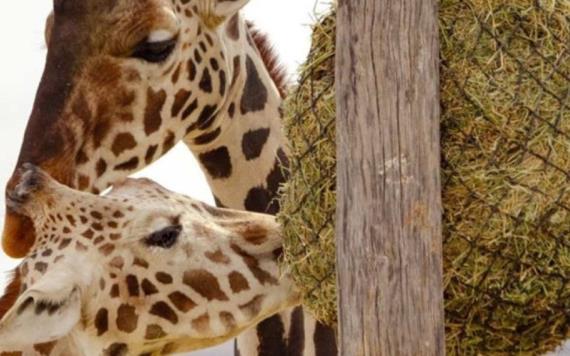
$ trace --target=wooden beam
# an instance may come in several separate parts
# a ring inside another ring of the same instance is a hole
[[[338,194],[337,227],[340,334],[340,354],[344,356],[361,355],[441,355],[445,354],[442,276],[441,197],[439,117],[439,54],[436,0],[339,0],[337,29],[337,68]]]

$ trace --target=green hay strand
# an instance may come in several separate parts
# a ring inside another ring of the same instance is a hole
[[[539,355],[552,350],[570,335],[570,0],[440,0],[443,201],[446,332],[447,354],[452,355]],[[286,103],[286,130],[291,142],[291,180],[285,187],[280,218],[285,230],[285,263],[304,293],[306,306],[321,320],[334,326],[336,319],[334,231],[335,189],[335,134],[334,58],[335,16],[334,12],[315,24],[311,55],[302,69],[301,81]]]

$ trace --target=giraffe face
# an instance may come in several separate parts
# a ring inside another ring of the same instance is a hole
[[[10,309],[5,315],[0,315],[0,338],[4,347],[17,347],[34,343],[47,343],[68,336],[84,350],[92,350],[94,354],[111,354],[115,347],[125,350],[124,354],[183,351],[206,347],[225,341],[264,318],[299,301],[288,278],[280,275],[276,260],[280,242],[279,230],[274,218],[264,215],[213,208],[184,196],[173,193],[148,180],[128,180],[104,197],[79,192],[59,184],[37,168],[27,167],[22,179],[8,195],[10,206],[32,217],[38,238],[32,250],[17,270],[18,290],[10,308],[6,308],[7,298],[0,299],[0,308]]]
[[[225,39],[230,28],[237,27],[237,12],[248,0],[229,1],[225,0],[54,0],[54,10],[46,22],[47,61],[16,168],[27,162],[42,168],[60,182],[83,191],[98,192],[158,159],[184,137],[190,137],[199,142],[210,140],[220,133],[216,116],[222,110],[227,111],[226,98],[237,67],[243,65],[227,57]],[[13,257],[22,257],[35,239],[30,232],[21,231],[30,221],[24,222],[13,212],[8,212],[5,229],[4,250]],[[19,178],[16,172],[8,185],[8,190]]]

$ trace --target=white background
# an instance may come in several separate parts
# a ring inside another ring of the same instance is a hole
[[[20,0],[8,2],[0,13],[0,181],[0,230],[3,225],[4,211],[4,186],[11,174],[16,161],[24,131],[44,64],[45,56],[45,48],[43,34],[45,19],[51,10],[52,0]],[[322,9],[326,7],[322,4],[316,6],[316,0],[295,0],[279,1],[253,0],[245,8],[246,17],[254,22],[259,28],[268,33],[289,73],[293,76],[298,66],[305,58],[310,44],[310,25],[318,8]],[[152,178],[168,188],[208,202],[213,203],[208,187],[203,176],[189,151],[183,146],[179,145],[165,157],[138,175]],[[0,295],[4,289],[6,273],[15,266],[17,261],[11,260],[0,252]],[[195,353],[191,355],[210,356],[230,355],[233,346],[229,344],[218,348]]]
[[[43,68],[45,56],[43,33],[45,18],[51,10],[52,1],[48,0],[21,0],[8,2],[0,13],[0,150],[0,192],[3,188],[10,175],[15,163],[28,117]],[[310,31],[308,27],[317,11],[326,8],[326,4],[315,5],[316,0],[294,0],[280,1],[252,0],[245,10],[247,18],[253,20],[259,28],[268,33],[278,52],[283,63],[293,76],[299,63],[303,62],[309,47]],[[189,195],[212,204],[212,199],[203,176],[193,158],[186,148],[179,145],[169,154],[151,167],[138,174],[156,180],[166,187]],[[10,260],[0,252],[0,294],[4,286],[6,273],[16,265],[17,261]],[[217,348],[194,353],[195,356],[218,356],[231,355],[232,343]],[[0,227],[3,226],[4,208],[4,195],[0,193]],[[570,350],[559,354],[570,356]],[[176,174],[171,173],[176,169]]]

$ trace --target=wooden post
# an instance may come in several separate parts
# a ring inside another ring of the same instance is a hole
[[[337,226],[340,327],[340,355],[345,356],[443,355],[445,351],[442,276],[441,200],[439,116],[439,54],[436,0],[340,0],[338,13],[337,62],[338,199]]]

